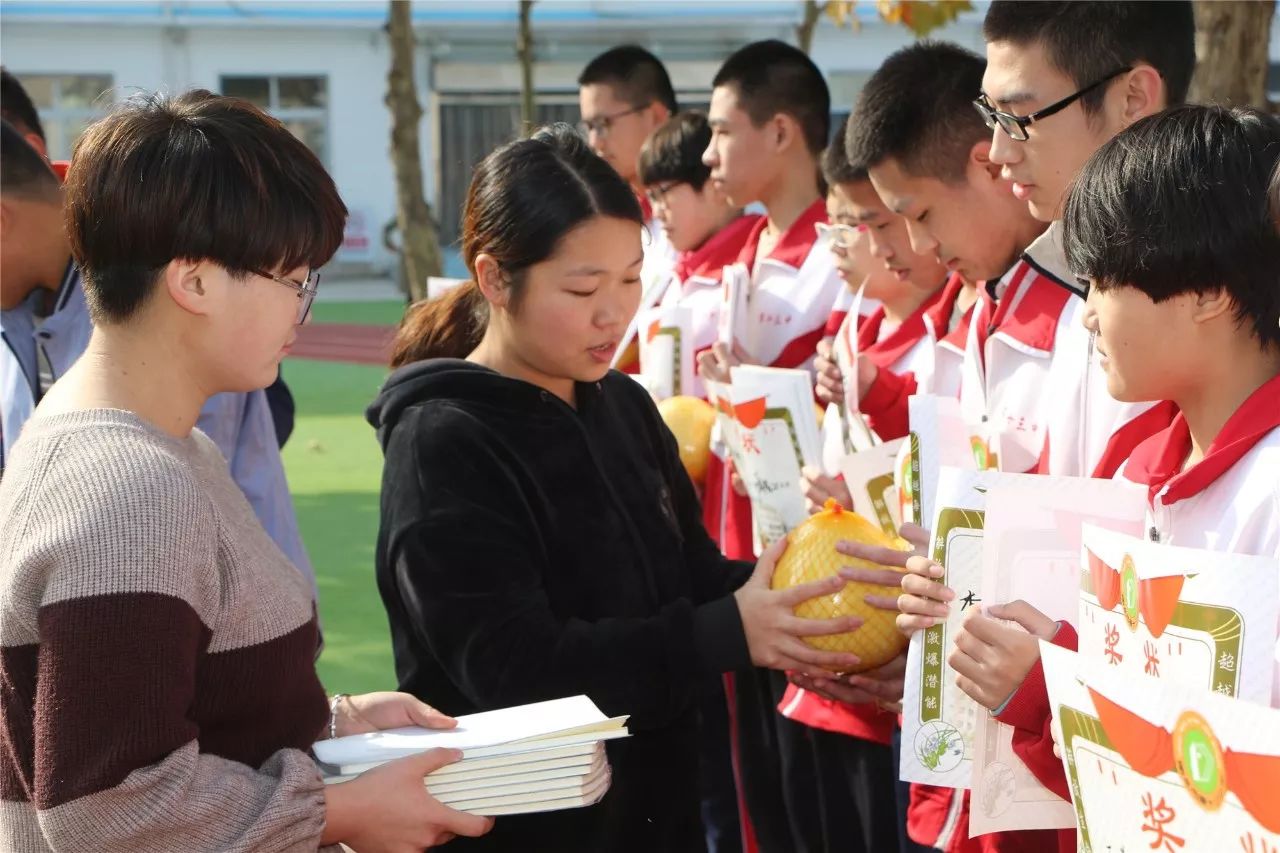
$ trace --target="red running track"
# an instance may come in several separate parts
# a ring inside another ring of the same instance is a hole
[[[299,329],[298,336],[291,350],[291,357],[370,365],[388,365],[392,341],[395,331],[395,326],[323,323],[306,325]]]

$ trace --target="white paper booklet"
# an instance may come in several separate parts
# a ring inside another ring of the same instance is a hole
[[[902,521],[902,497],[895,483],[894,467],[899,451],[905,444],[906,439],[898,439],[863,451],[845,455],[841,461],[839,470],[851,495],[854,511],[879,525],[886,534],[897,537]]]
[[[662,304],[640,312],[638,321],[640,372],[646,378],[654,396],[659,400],[678,395],[703,396],[697,380],[693,348],[692,311],[687,307],[674,304]]]
[[[975,730],[981,715],[988,713],[955,685],[955,675],[946,662],[954,647],[954,637],[970,608],[981,607],[980,596],[984,515],[986,492],[1000,475],[996,472],[943,467],[938,474],[937,505],[931,528],[931,557],[946,568],[941,582],[956,592],[946,621],[912,636],[909,646],[904,688],[900,777],[907,781],[957,788],[968,788],[973,755]]]
[[[1079,849],[1091,853],[1126,850],[1177,853],[1232,851],[1236,853],[1274,853],[1280,846],[1280,710],[1160,679],[1137,679],[1105,664],[1042,642],[1042,659],[1055,728],[1076,813]]]
[[[812,396],[812,379],[807,371],[744,365],[730,368],[731,382],[727,389],[736,428],[725,431],[726,442],[737,442],[731,454],[751,499],[757,554],[808,517],[800,482],[801,468],[806,465],[821,466],[821,443]]]
[[[848,312],[837,332],[832,344],[834,360],[841,373],[844,404],[842,410],[847,452],[867,450],[880,443],[880,439],[871,429],[858,407],[858,364],[860,356],[858,348],[857,331],[864,300],[864,288],[858,288]]]
[[[1094,660],[1140,683],[1153,679],[1184,684],[1264,704],[1273,702],[1276,661],[1277,622],[1280,617],[1280,560],[1167,545],[1088,526],[1080,553],[1082,591],[1079,597],[1079,650],[1083,658]]]
[[[1079,555],[1085,522],[1133,533],[1141,531],[1146,503],[1146,489],[1126,481],[1002,474],[988,491],[984,526],[981,595],[984,606],[1023,600],[1052,619],[1076,625],[1079,606]],[[1002,831],[1073,827],[1075,815],[1072,805],[1041,785],[1012,750],[1013,728],[999,722],[988,713],[981,716],[976,730],[970,820],[970,836]]]
[[[925,526],[934,517],[939,471],[942,466],[977,470],[981,468],[974,455],[970,428],[961,416],[959,401],[952,398],[929,395],[914,395],[908,399],[910,430],[906,444],[899,454],[900,465],[898,473],[901,489],[912,498],[902,509],[903,520]]]
[[[437,748],[462,749],[465,761],[450,767],[464,768],[467,759],[498,756],[504,753],[566,745],[570,742],[593,742],[626,735],[626,717],[607,718],[586,695],[560,699],[458,717],[457,728],[445,730],[408,727],[318,741],[313,751],[320,762],[343,773],[349,773],[354,767],[363,769],[402,757]]]

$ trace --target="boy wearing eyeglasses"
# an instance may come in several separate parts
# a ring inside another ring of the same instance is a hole
[[[1091,154],[1123,129],[1184,99],[1195,63],[1193,18],[1190,2],[1014,2],[998,0],[991,5],[984,23],[988,62],[977,107],[993,132],[990,157],[1033,215],[1052,224],[1027,250],[1025,261],[1037,272],[1069,286],[1071,277],[1062,245],[1061,219],[1068,188]],[[1176,410],[1172,404],[1113,397],[1103,365],[1094,357],[1094,328],[1084,327],[1087,311],[1082,287],[1056,311],[1055,345],[1046,383],[1054,392],[1043,400],[1047,438],[1040,469],[1052,474],[1111,476],[1138,445],[1168,426]],[[992,617],[975,612],[962,629],[949,664],[958,672],[960,687],[1015,728],[1014,749],[1041,782],[1066,798],[1066,786],[1048,734],[1049,714],[1036,645],[1019,640],[1046,632],[1046,617],[1021,603],[993,608]],[[903,583],[900,624],[920,627],[946,608],[943,589],[928,576],[928,560],[912,560]],[[1074,830],[1059,833],[1059,850],[1075,850]],[[1001,309],[1008,314],[1019,307],[1006,293]],[[1023,628],[1006,627],[999,619],[1017,620]]]
[[[86,348],[93,328],[63,222],[63,189],[47,162],[8,121],[3,123],[3,150],[0,156],[0,207],[4,214],[0,231],[0,339],[0,475],[6,458],[27,419],[55,381],[71,368]],[[275,543],[315,588],[314,574],[299,532],[267,398],[262,390],[245,393],[221,393],[208,398],[197,426],[214,440],[226,458],[233,477]],[[310,302],[311,295],[299,294],[300,301]]]
[[[691,311],[693,340],[686,343],[695,359],[715,343],[721,301],[721,281],[724,268],[735,261],[761,216],[743,214],[741,208],[730,203],[720,188],[710,181],[710,169],[700,159],[712,135],[705,112],[691,110],[675,114],[646,140],[640,152],[638,175],[658,225],[677,253],[673,269],[654,300],[657,305],[687,307]],[[701,377],[694,374],[694,387],[683,392],[701,397],[706,396]]]
[[[622,45],[606,51],[587,63],[578,80],[580,115],[578,128],[594,151],[631,185],[640,202],[646,223],[643,245],[644,259],[641,270],[642,294],[640,310],[652,307],[664,286],[676,260],[676,249],[671,245],[655,215],[638,173],[640,151],[648,136],[679,110],[676,95],[666,68],[655,55],[636,45]],[[639,370],[638,348],[633,330],[630,337],[619,344],[614,366],[632,374]]]

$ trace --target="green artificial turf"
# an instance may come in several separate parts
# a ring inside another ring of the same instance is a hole
[[[398,325],[406,306],[402,301],[344,302],[333,301],[325,302],[323,288],[313,305],[312,323],[332,323],[382,325]]]
[[[386,374],[384,368],[290,358],[283,366],[283,374],[297,402],[295,429],[282,453],[302,535],[318,579],[320,616],[326,644],[318,665],[321,678],[329,691],[354,693],[395,688],[395,682],[386,617],[374,580],[374,556],[382,459],[372,428],[364,421],[364,412]]]

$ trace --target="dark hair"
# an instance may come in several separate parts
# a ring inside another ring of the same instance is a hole
[[[983,30],[986,42],[1010,42],[1020,45],[1043,43],[1049,62],[1082,89],[1119,69],[1141,61],[1154,67],[1165,83],[1168,106],[1184,103],[1195,65],[1194,20],[1191,0],[1110,0],[1106,2],[1079,2],[1072,0],[993,0],[986,15]],[[1086,114],[1096,113],[1105,98],[1106,87],[1100,87],[1080,99]]]
[[[963,179],[969,152],[974,144],[992,135],[972,104],[981,89],[986,60],[969,51],[951,43],[924,41],[893,53],[874,73],[859,94],[845,139],[850,160],[873,167],[892,157],[906,173],[954,182]]]
[[[468,192],[463,215],[462,254],[473,279],[433,300],[419,302],[408,311],[395,338],[391,367],[433,357],[464,358],[479,344],[488,322],[488,307],[475,279],[475,260],[482,252],[494,257],[505,274],[513,308],[518,306],[526,270],[552,256],[566,234],[596,216],[624,219],[643,227],[643,213],[631,188],[606,161],[594,154],[573,127],[562,122],[538,130],[531,138],[514,141],[494,150],[475,168]]]
[[[0,120],[0,193],[24,198],[53,200],[58,198],[59,183],[58,179],[43,156],[33,148],[20,131],[7,120]]]
[[[613,87],[618,98],[637,108],[653,102],[663,103],[673,115],[678,109],[677,99],[669,76],[663,63],[649,51],[636,45],[623,45],[611,49],[597,56],[588,63],[578,78],[578,85],[604,84]]]
[[[45,134],[37,111],[27,92],[19,80],[5,68],[0,67],[0,116],[14,125],[19,131],[34,133],[44,141]]]
[[[1183,106],[1140,120],[1104,144],[1084,166],[1066,200],[1062,238],[1071,270],[1094,281],[1099,289],[1134,286],[1157,303],[1183,293],[1201,293],[1223,287],[1239,307],[1237,316],[1264,344],[1280,346],[1280,232],[1269,190],[1280,156],[1280,119],[1254,110],[1204,106]]]
[[[869,179],[867,166],[864,162],[852,160],[848,154],[849,148],[845,143],[853,117],[845,117],[837,129],[835,136],[824,152],[821,162],[822,177],[829,186],[840,184],[848,184]]]
[[[710,168],[702,162],[702,155],[709,145],[712,133],[706,115],[703,111],[691,110],[676,114],[652,132],[641,148],[638,165],[638,175],[642,184],[648,186],[667,181],[675,181],[688,184],[700,191],[710,176]]]
[[[766,40],[752,43],[736,51],[724,62],[713,80],[713,87],[734,86],[740,106],[758,128],[779,113],[791,116],[801,127],[807,147],[815,155],[820,154],[828,144],[830,123],[830,97],[827,85],[819,69],[804,52],[793,46],[777,40]]]
[[[173,259],[209,260],[238,277],[256,270],[324,265],[341,244],[347,211],[331,179],[315,155],[280,122],[245,100],[194,90],[176,97],[153,95],[127,100],[86,130],[76,146],[66,182],[66,223],[73,253],[81,267],[88,305],[95,321],[125,321],[145,302],[161,269]]]

